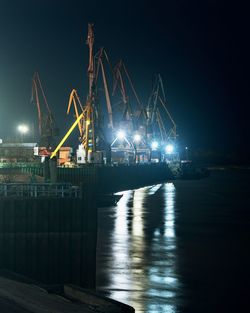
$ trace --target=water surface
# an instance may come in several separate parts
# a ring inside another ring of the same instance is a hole
[[[218,170],[212,172],[210,177],[200,180],[186,180],[170,182],[133,190],[122,192],[123,196],[116,207],[100,208],[98,216],[97,283],[98,290],[110,297],[131,305],[138,312],[224,312],[232,311],[241,312],[246,304],[249,308],[248,300],[250,295],[249,279],[250,275],[249,265],[250,223],[250,203],[249,170]]]

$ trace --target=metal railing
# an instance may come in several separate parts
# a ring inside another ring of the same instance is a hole
[[[27,184],[23,183],[0,183],[0,198],[4,197],[8,197],[41,198],[52,198],[50,197],[57,198],[80,198],[80,188],[77,186],[72,186],[72,184],[59,184],[37,183],[31,183]]]

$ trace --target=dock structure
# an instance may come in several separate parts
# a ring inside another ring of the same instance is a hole
[[[57,177],[58,183],[69,182],[75,186],[79,186],[82,184],[95,186],[95,192],[102,193],[109,193],[132,189],[173,179],[175,177],[167,163],[162,162],[160,163],[124,165],[100,165],[102,166],[94,165],[85,165],[73,168],[61,167],[57,167]],[[37,175],[43,177],[43,168],[38,166],[32,166],[32,164],[28,164],[27,166],[23,166],[20,171]]]
[[[4,268],[29,277],[48,285],[71,283],[86,288],[95,288],[95,272],[97,229],[97,208],[95,198],[93,194],[94,190],[93,186],[82,186],[74,189],[70,184],[34,184],[0,184],[0,268]]]
[[[11,197],[43,198],[80,198],[80,186],[73,186],[69,183],[58,183],[54,184],[44,183],[6,183],[4,184],[0,184],[0,197]]]

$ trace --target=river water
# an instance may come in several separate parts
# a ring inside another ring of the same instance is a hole
[[[97,278],[97,289],[102,293],[112,298],[130,305],[134,307],[136,312],[174,312],[246,312],[250,310],[250,251],[250,170],[235,169],[231,170],[222,169],[212,171],[210,177],[199,180],[179,180],[133,190],[122,192],[123,196],[116,207],[99,208],[98,217]]]

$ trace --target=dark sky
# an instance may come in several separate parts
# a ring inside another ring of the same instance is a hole
[[[94,22],[95,47],[105,46],[113,63],[123,58],[131,74],[138,92],[143,101],[147,101],[152,83],[152,78],[155,73],[160,73],[164,81],[170,110],[177,124],[181,141],[190,147],[222,150],[249,149],[247,108],[249,102],[248,97],[247,66],[248,52],[246,48],[249,39],[246,11],[237,1],[234,5],[223,1],[158,1],[104,1],[22,0],[0,0],[0,139],[16,134],[16,124],[22,121],[29,123],[36,121],[36,110],[30,102],[31,88],[31,78],[34,71],[38,70],[51,107],[55,115],[62,134],[70,124],[70,118],[66,116],[68,96],[72,88],[76,88],[81,96],[86,95],[86,71],[88,52],[85,42],[87,33],[87,22]]]

